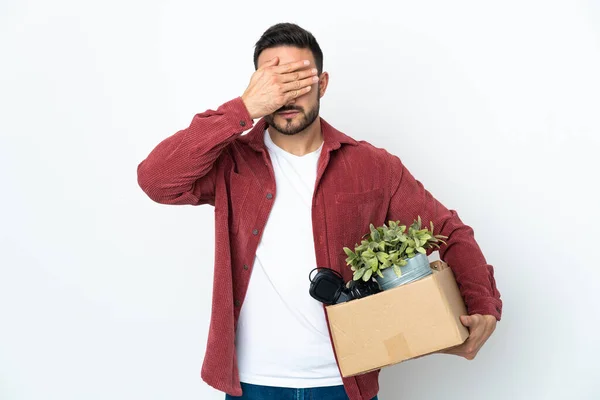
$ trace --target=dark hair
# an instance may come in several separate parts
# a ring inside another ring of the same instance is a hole
[[[303,49],[307,48],[310,49],[313,55],[318,73],[321,74],[323,70],[323,55],[320,47],[314,36],[308,31],[293,23],[279,23],[267,29],[255,45],[254,58],[255,69],[258,69],[258,57],[263,50],[274,47],[283,46],[292,46]]]

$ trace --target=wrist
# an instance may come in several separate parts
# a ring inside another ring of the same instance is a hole
[[[250,116],[250,118],[254,119],[258,118],[258,117],[252,109],[244,95],[242,95],[241,98],[244,105],[247,111]]]

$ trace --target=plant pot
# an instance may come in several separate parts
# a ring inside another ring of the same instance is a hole
[[[425,277],[432,273],[427,256],[420,253],[406,260],[409,263],[401,268],[401,277],[398,277],[395,272],[393,266],[380,270],[384,277],[383,278],[375,274],[375,278],[379,284],[382,290],[386,290],[406,284]]]

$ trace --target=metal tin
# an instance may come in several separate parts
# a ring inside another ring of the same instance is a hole
[[[398,277],[395,272],[393,266],[380,270],[384,276],[382,279],[379,275],[374,275],[382,290],[390,289],[396,287],[424,278],[432,273],[427,256],[420,253],[411,258],[407,259],[407,265],[400,267],[402,275]]]

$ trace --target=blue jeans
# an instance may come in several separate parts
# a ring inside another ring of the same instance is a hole
[[[241,382],[243,396],[231,396],[226,394],[225,400],[315,400],[349,400],[343,385],[311,388],[302,388],[298,389],[294,388],[278,387],[257,385]],[[378,400],[377,395],[371,400]]]

